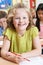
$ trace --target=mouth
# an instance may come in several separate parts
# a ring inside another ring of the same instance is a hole
[[[27,24],[18,24],[19,26],[23,26]]]

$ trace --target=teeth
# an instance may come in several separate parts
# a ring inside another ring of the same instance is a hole
[[[22,25],[26,25],[24,24],[21,25],[21,24],[20,23],[19,25],[23,26]]]

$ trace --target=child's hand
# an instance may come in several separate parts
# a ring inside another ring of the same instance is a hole
[[[13,54],[11,52],[7,52],[6,54],[7,56],[11,56]]]
[[[25,57],[26,59],[27,55],[26,53],[22,53],[21,55],[24,59]]]
[[[21,55],[21,54],[13,52],[10,52],[14,54],[15,54],[19,61],[21,61],[25,60]]]
[[[11,58],[17,63],[22,62],[20,61],[26,60],[20,56],[20,54],[15,53],[11,52],[13,53],[9,52],[6,54],[9,58]]]
[[[13,52],[13,54],[17,55],[17,56],[20,61],[19,62],[26,60],[27,61],[31,61],[25,57],[27,56],[26,53],[20,54]],[[25,56],[24,57],[24,55],[25,55]]]

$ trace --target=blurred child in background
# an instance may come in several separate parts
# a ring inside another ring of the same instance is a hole
[[[39,32],[40,39],[43,39],[43,3],[40,3],[37,8],[36,13],[37,20],[36,23],[37,28],[38,26]]]
[[[3,40],[3,31],[6,29],[7,25],[6,19],[7,15],[8,14],[4,11],[0,11],[0,41]]]
[[[34,8],[30,8],[31,15],[33,20],[33,22],[36,26],[36,10]]]

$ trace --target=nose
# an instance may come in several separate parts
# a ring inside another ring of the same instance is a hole
[[[23,21],[23,19],[21,17],[19,21],[21,24]]]
[[[43,15],[41,13],[40,17],[42,17]]]

